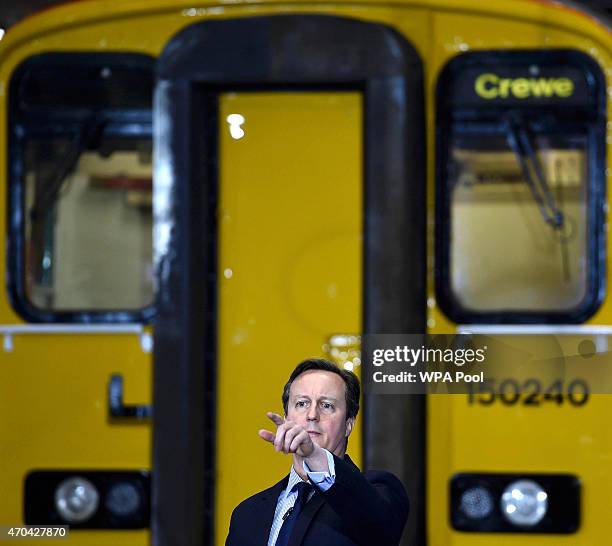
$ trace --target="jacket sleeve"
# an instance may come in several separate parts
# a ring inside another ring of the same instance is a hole
[[[354,541],[365,545],[378,544],[386,546],[397,545],[401,537],[408,515],[408,498],[401,482],[391,473],[379,471],[370,471],[364,475],[353,464],[334,456],[336,476],[334,485],[328,490],[321,493],[328,504],[342,520]]]

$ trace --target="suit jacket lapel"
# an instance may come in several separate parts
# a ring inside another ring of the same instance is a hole
[[[309,526],[313,521],[318,512],[322,507],[324,503],[324,499],[323,495],[316,491],[314,496],[307,502],[302,512],[299,516],[290,538],[288,546],[300,546],[307,531]],[[349,456],[345,454],[344,456],[344,460],[353,466],[359,471],[352,461]]]
[[[252,542],[253,546],[267,546],[269,536],[273,521],[278,499],[281,493],[287,486],[288,480],[288,475],[285,478],[272,487],[261,493],[259,497],[259,511],[258,516],[253,523],[253,527]]]
[[[324,498],[322,494],[315,490],[314,496],[307,502],[297,520],[289,541],[288,546],[301,546],[304,537],[309,527],[324,503]],[[268,530],[268,534],[262,533],[266,536],[264,544],[267,544],[267,542],[278,498],[283,488],[286,488],[288,481],[288,476],[276,486],[268,490],[273,497],[271,513],[262,514],[262,522],[265,520],[266,529]],[[352,461],[349,456],[345,454],[343,459],[353,466],[357,471],[361,471]],[[267,509],[269,512],[269,505]]]
[[[315,492],[312,498],[308,501],[299,515],[289,540],[288,546],[301,546],[305,534],[309,526],[313,521],[317,513],[322,507],[324,503],[324,498],[319,492]]]

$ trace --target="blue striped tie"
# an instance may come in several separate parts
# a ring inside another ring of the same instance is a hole
[[[275,546],[287,546],[295,524],[299,515],[307,501],[309,494],[313,489],[312,485],[303,481],[298,483],[292,488],[292,492],[298,490],[298,496],[292,509],[289,510],[286,518],[283,523],[276,541]]]

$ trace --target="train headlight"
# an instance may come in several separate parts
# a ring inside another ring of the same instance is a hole
[[[119,482],[112,486],[106,495],[105,504],[106,509],[114,515],[121,517],[130,517],[138,511],[141,505],[141,495],[137,487],[133,484],[129,482]]]
[[[548,496],[542,487],[532,480],[518,480],[508,485],[504,491],[501,498],[501,508],[503,516],[512,524],[523,526],[533,526],[538,524],[546,514],[548,509]]]
[[[97,511],[99,503],[99,493],[93,484],[87,479],[80,477],[71,477],[59,483],[54,496],[56,509],[60,516],[69,523],[81,523],[86,521]]]
[[[482,519],[488,517],[492,512],[494,508],[494,500],[489,490],[481,486],[476,486],[468,489],[461,494],[460,506],[463,513],[468,517],[472,519]]]

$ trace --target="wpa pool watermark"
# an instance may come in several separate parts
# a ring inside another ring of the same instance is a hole
[[[612,393],[612,336],[561,335],[470,335],[378,334],[362,336],[362,379],[366,392],[377,394],[469,394],[471,400],[485,404],[491,400],[503,403],[519,403],[523,396],[530,403],[539,400],[552,400],[556,403],[566,398],[571,401],[587,400],[590,393]]]

